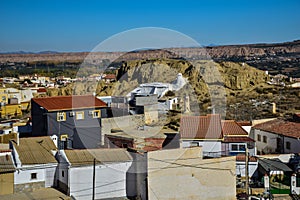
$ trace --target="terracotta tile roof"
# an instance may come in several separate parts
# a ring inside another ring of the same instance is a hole
[[[248,134],[238,123],[233,120],[223,120],[222,122],[223,134],[226,135],[230,136],[231,135],[248,136]]]
[[[0,174],[3,173],[14,172],[15,170],[14,164],[13,164],[10,152],[9,151],[6,155],[0,156]]]
[[[93,165],[94,157],[96,160],[96,164],[103,163],[118,162],[122,162],[131,161],[132,157],[130,156],[129,152],[126,151],[126,149],[118,148],[114,148],[116,149],[94,149],[68,150],[64,150],[65,153],[71,165],[72,166],[76,166]]]
[[[299,138],[300,138],[300,123],[298,122],[287,121],[285,120],[280,119],[276,119],[264,123],[258,124],[253,127],[255,129],[261,130],[277,134],[280,134],[288,137]]]
[[[84,108],[91,108],[106,107],[106,104],[101,100],[91,95],[85,95],[83,96],[61,96],[51,97],[37,98],[33,98],[32,101],[49,111],[64,110],[68,110]]]
[[[102,78],[105,79],[116,79],[116,75],[114,74],[106,74],[106,76]]]
[[[238,154],[236,157],[236,161],[245,161],[246,156],[244,155],[246,154]],[[249,162],[257,162],[258,160],[258,158],[254,156],[249,156]]]
[[[232,136],[228,137],[224,137],[224,142],[227,143],[243,142],[255,142],[255,140],[251,139],[253,138],[242,136]]]
[[[241,126],[251,126],[252,124],[252,122],[250,121],[238,121],[240,122],[236,122]]]
[[[217,115],[213,114],[215,115],[199,116],[185,116],[181,117],[180,128],[180,132],[182,140],[183,139],[204,139],[202,140],[209,139],[221,139],[223,138],[223,134],[222,132],[220,115]]]
[[[19,145],[17,145],[16,141],[12,140],[12,143],[18,154],[22,165],[44,164],[53,163],[57,163],[57,161],[52,153],[52,149],[53,151],[57,150],[57,148],[50,137],[48,136],[43,136],[45,137],[40,137],[20,138],[19,141]]]
[[[222,139],[224,135],[229,136],[248,136],[248,133],[238,124],[233,120],[221,120],[221,119],[220,115],[216,114],[209,114],[211,115],[203,116],[183,116],[181,119],[180,126],[180,130],[181,138],[186,139]]]
[[[38,89],[37,90],[38,93],[44,93],[48,91],[44,88],[40,88]]]

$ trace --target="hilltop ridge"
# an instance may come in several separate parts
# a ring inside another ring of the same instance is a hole
[[[300,69],[299,65],[300,61],[300,40],[294,40],[296,41],[271,44],[251,44],[235,45],[213,46],[198,48],[199,47],[187,48],[173,48],[153,50],[144,50],[129,52],[94,52],[90,53],[86,52],[62,53],[57,53],[49,51],[46,53],[32,54],[28,53],[24,54],[0,54],[0,64],[3,65],[13,62],[18,63],[24,63],[28,65],[38,62],[57,63],[70,62],[77,63],[79,66],[83,61],[87,62],[91,61],[95,64],[101,64],[103,60],[112,62],[117,60],[122,61],[147,59],[152,58],[165,58],[176,59],[181,58],[194,60],[203,59],[212,59],[216,61],[222,61],[245,62],[250,65],[262,70],[267,70],[272,74],[282,73],[283,74],[294,77],[300,77]]]

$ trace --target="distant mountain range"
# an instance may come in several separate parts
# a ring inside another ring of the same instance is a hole
[[[177,59],[180,58],[196,60],[197,59],[212,59],[216,61],[222,61],[245,62],[261,70],[267,70],[271,73],[275,74],[280,73],[295,77],[300,77],[300,40],[296,40],[291,42],[268,44],[263,43],[259,44],[226,45],[219,46],[215,46],[215,44],[199,48],[200,47],[182,48],[173,48],[153,50],[146,49],[132,52],[77,52],[63,53],[52,51],[45,51],[37,53],[25,52],[21,51],[19,52],[0,54],[0,63],[13,62],[42,62],[46,61],[53,62],[62,62],[75,61],[79,63],[88,60],[90,54],[92,64],[100,64],[102,60],[119,61],[163,58],[173,58]]]
[[[46,51],[34,52],[20,51],[17,51],[13,52],[0,52],[0,54],[55,54],[60,52],[54,51]]]

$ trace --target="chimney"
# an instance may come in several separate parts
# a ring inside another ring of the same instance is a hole
[[[189,96],[187,95],[185,95],[184,100],[184,113],[189,113],[190,111],[190,103]]]
[[[276,114],[276,103],[273,102],[272,105],[272,113],[275,114]]]
[[[17,134],[17,145],[18,147],[20,142],[19,139],[19,131]]]
[[[54,135],[50,136],[50,137],[57,148],[58,146],[58,139],[57,135]]]

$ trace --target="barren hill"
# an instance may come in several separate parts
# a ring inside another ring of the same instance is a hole
[[[24,63],[42,61],[54,62],[55,63],[70,61],[75,61],[79,63],[83,62],[85,60],[94,64],[100,64],[104,58],[112,62],[116,60],[133,60],[155,58],[170,58],[199,59],[206,59],[211,58],[217,61],[224,61],[245,62],[257,68],[264,70],[268,70],[272,73],[281,73],[295,77],[300,77],[300,71],[299,67],[300,57],[300,39],[292,42],[279,43],[275,44],[259,44],[237,45],[232,45],[197,48],[172,48],[160,50],[148,50],[129,52],[130,53],[122,52],[98,52],[90,53],[86,52],[78,53],[52,53],[52,52],[45,54],[0,54],[0,64],[10,63],[8,62]]]

